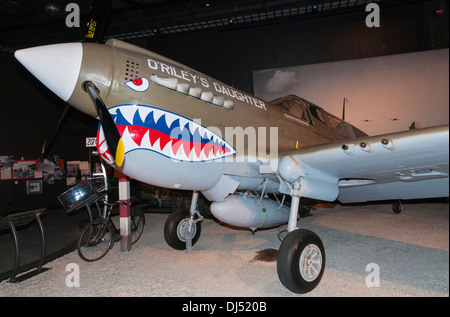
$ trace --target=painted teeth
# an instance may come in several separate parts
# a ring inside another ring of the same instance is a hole
[[[161,154],[167,157],[180,161],[200,162],[214,160],[237,153],[226,141],[208,129],[193,121],[170,112],[148,106],[132,105],[123,105],[108,109],[115,120],[116,118],[116,123],[122,133],[122,139],[124,143],[126,153],[136,149],[147,149]],[[104,139],[103,130],[101,128],[99,134],[99,145]],[[101,148],[101,153],[104,158],[105,149],[103,144]]]
[[[103,129],[102,130],[101,126],[99,122],[99,129],[97,133],[97,147],[99,154],[107,163],[112,164],[114,163],[114,159],[111,154],[108,147],[107,142],[106,142]]]

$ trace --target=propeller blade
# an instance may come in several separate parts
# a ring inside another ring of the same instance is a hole
[[[91,98],[96,108],[104,133],[106,141],[116,164],[120,167],[123,163],[125,154],[125,150],[124,145],[119,132],[115,123],[103,101],[99,95],[97,87],[91,82],[89,81],[84,84],[84,88]]]
[[[87,23],[87,29],[84,36],[84,41],[89,42],[94,42],[98,43],[101,40],[103,32],[104,31],[109,14],[111,6],[111,0],[93,0],[92,3],[90,15],[89,19]]]
[[[45,140],[42,148],[41,155],[44,157],[46,157],[50,149],[58,134],[61,127],[67,116],[68,111],[72,107],[68,104],[67,103],[61,114],[50,138],[49,137],[49,141]]]
[[[111,0],[93,0],[92,2],[90,15],[87,24],[87,29],[84,30],[84,32],[82,41],[89,42],[100,42],[103,33],[106,26],[110,11],[111,7]],[[60,117],[56,126],[53,130],[53,133],[49,139],[44,141],[41,152],[42,156],[46,156],[49,150],[56,138],[61,127],[61,126],[65,119],[70,108],[71,107],[67,103]],[[120,159],[115,161],[118,162],[121,160]],[[109,118],[110,116],[108,111]],[[120,140],[120,134],[119,137]]]

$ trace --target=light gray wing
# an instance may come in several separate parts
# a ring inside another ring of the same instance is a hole
[[[379,200],[428,198],[439,197],[447,197],[449,193],[449,125],[434,127],[362,138],[309,147],[285,153],[279,163],[279,174],[286,182],[293,184],[297,181],[300,185],[300,196],[329,201],[337,199],[343,203]]]

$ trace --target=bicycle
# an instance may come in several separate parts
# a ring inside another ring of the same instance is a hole
[[[118,204],[127,204],[118,200],[114,203],[109,203],[103,200],[103,203],[107,206],[109,206],[104,217],[92,220],[84,227],[80,236],[77,242],[77,250],[79,255],[84,261],[91,262],[96,261],[104,257],[113,246],[115,242],[119,241],[123,238],[111,219],[111,213],[113,208]],[[131,213],[131,243],[133,244],[137,242],[142,234],[145,223],[145,218],[143,212],[139,211]]]

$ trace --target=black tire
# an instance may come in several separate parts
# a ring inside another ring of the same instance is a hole
[[[143,212],[132,212],[131,219],[131,243],[134,244],[138,241],[142,234],[144,229],[145,223],[145,216]]]
[[[403,211],[403,207],[400,200],[395,201],[392,205],[392,209],[395,214],[398,214],[402,212]]]
[[[106,221],[101,219],[97,219],[90,222],[84,227],[80,236],[77,242],[77,250],[79,255],[84,261],[91,262],[98,260],[105,256],[109,250],[113,246],[114,242],[115,235],[113,230],[110,225]]]
[[[325,253],[322,241],[314,232],[304,229],[298,229],[289,233],[284,239],[280,247],[277,258],[277,272],[280,280],[284,286],[293,292],[301,294],[309,292],[315,288],[319,283],[323,275],[325,268]]]
[[[189,219],[189,210],[183,209],[177,209],[170,214],[165,223],[164,230],[164,236],[166,241],[169,246],[177,250],[186,250],[186,239],[183,233],[187,226],[187,222]],[[192,243],[192,247],[197,242],[200,236],[201,232],[201,223],[197,222],[192,228],[193,232]]]

